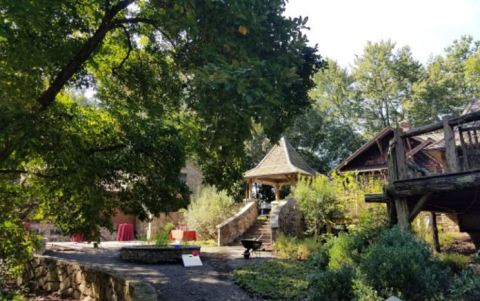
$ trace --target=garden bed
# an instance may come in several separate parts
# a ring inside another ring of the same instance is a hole
[[[178,246],[168,246],[164,247],[152,246],[136,246],[124,247],[120,249],[120,259],[131,262],[144,263],[154,264],[157,263],[170,263],[181,262],[183,254],[188,254],[197,253],[199,254],[201,246],[185,246],[182,245]]]

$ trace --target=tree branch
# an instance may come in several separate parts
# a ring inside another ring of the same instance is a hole
[[[135,18],[130,18],[118,19],[114,22],[114,26],[119,27],[125,24],[137,24],[141,23],[148,24],[152,26],[160,32],[166,40],[170,43],[173,48],[176,48],[176,44],[172,38],[165,31],[161,29],[158,23],[154,20],[146,18],[138,17],[133,17]]]
[[[40,96],[37,101],[41,106],[42,110],[46,109],[50,104],[54,102],[57,94],[62,90],[65,85],[81,68],[84,63],[90,58],[92,54],[102,43],[106,35],[114,26],[112,21],[119,12],[129,6],[135,0],[124,0],[119,2],[109,10],[107,10],[105,15],[102,20],[101,24],[95,32],[85,43],[80,49],[62,69],[56,76],[52,83],[50,85]]]
[[[113,68],[112,69],[112,73],[116,73],[116,70],[120,69],[129,57],[131,52],[133,51],[133,48],[131,39],[130,34],[125,26],[121,25],[120,27],[121,27],[127,39],[128,48],[126,56],[123,58],[119,65]]]
[[[0,172],[0,174],[25,174],[34,175],[38,177],[47,178],[52,178],[52,176],[49,176],[41,173],[26,171],[28,170],[10,169],[1,169]]]

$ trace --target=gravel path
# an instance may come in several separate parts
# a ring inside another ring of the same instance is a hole
[[[244,260],[242,256],[243,248],[236,247],[202,247],[201,258],[204,265],[200,267],[185,268],[182,264],[164,264],[152,265],[122,262],[118,256],[118,248],[105,248],[95,249],[88,247],[60,251],[48,250],[46,255],[98,265],[105,268],[112,269],[130,276],[141,278],[153,284],[157,291],[159,300],[192,301],[215,300],[229,300],[234,301],[263,300],[257,297],[250,296],[233,283],[232,273],[235,268],[246,264],[254,264],[269,258],[269,253],[263,252],[261,257],[248,260]]]

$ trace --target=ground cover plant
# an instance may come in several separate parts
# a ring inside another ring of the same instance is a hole
[[[307,262],[288,259],[272,260],[261,264],[249,265],[234,271],[235,282],[240,286],[253,293],[272,300],[303,300],[307,297],[308,283],[306,275],[311,271]]]

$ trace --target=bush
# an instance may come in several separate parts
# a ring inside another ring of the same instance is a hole
[[[443,263],[449,267],[452,271],[456,273],[460,273],[462,271],[467,268],[470,261],[469,257],[460,254],[454,253],[441,253],[438,255],[438,259]]]
[[[435,261],[431,250],[428,245],[417,240],[412,233],[405,231],[401,231],[397,226],[382,233],[376,243],[370,246],[361,259],[357,272],[364,276],[368,285],[377,291],[383,297],[387,297],[393,293],[401,298],[408,300],[423,300],[433,298],[448,284],[449,269],[442,269],[440,264]]]
[[[315,238],[309,238],[301,239],[289,236],[283,235],[279,235],[278,239],[275,242],[274,248],[276,253],[279,258],[288,259],[306,260],[320,249],[321,245]]]
[[[317,241],[308,261],[286,260],[275,260],[243,269],[241,276],[243,285],[250,291],[275,300],[334,300],[379,301],[395,295],[404,300],[457,300],[461,301],[480,300],[480,276],[467,267],[466,257],[457,255],[445,255],[435,256],[429,246],[415,237],[413,233],[406,231],[402,232],[398,227],[388,229],[381,226],[376,228],[364,227],[338,237],[327,237],[327,241],[322,244]],[[277,242],[278,251],[283,257],[298,258],[298,247],[304,241],[294,238],[281,236]],[[300,288],[305,284],[288,287],[286,277],[292,278],[297,284],[308,275],[308,297]]]
[[[202,190],[198,199],[193,199],[185,215],[185,219],[189,228],[196,230],[200,240],[217,239],[217,231],[216,226],[234,214],[237,208],[236,207],[233,198],[229,197],[225,191],[218,191],[213,187],[209,186],[202,189]]]
[[[305,219],[307,230],[307,234],[319,235],[324,228],[327,232],[331,232],[330,229],[337,223],[342,223],[344,219],[344,208],[341,202],[336,197],[336,192],[334,184],[325,176],[321,175],[314,178],[301,178],[293,189],[293,194]]]
[[[167,246],[169,242],[169,235],[172,230],[176,228],[175,227],[172,223],[166,223],[163,228],[159,231],[155,237],[155,245],[161,247]]]
[[[360,241],[359,237],[355,235],[350,235],[343,233],[337,237],[333,238],[331,246],[328,251],[328,256],[329,260],[328,264],[328,268],[332,270],[340,269],[345,266],[353,267],[358,263],[360,255],[361,246],[359,245]]]
[[[319,271],[311,276],[309,284],[309,296],[311,300],[320,301],[349,301],[353,299],[352,280],[354,273],[353,269],[350,267],[342,267],[342,268],[334,270]]]
[[[447,300],[452,300],[473,301],[480,300],[480,276],[475,272],[471,269],[466,269],[461,273],[454,278],[448,292]]]

